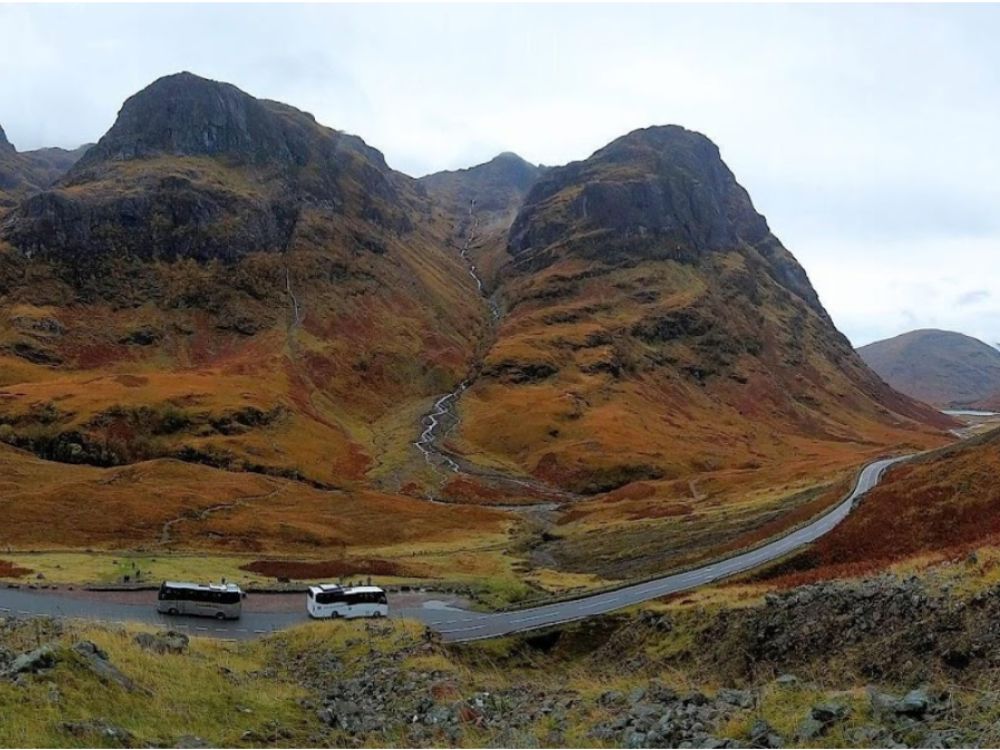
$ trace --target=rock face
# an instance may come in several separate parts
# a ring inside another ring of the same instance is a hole
[[[11,152],[15,151],[14,147],[8,140],[5,132],[1,124],[0,126],[0,152]]]
[[[721,159],[718,147],[704,136],[676,125],[639,130],[619,138],[586,160],[551,170],[534,186],[510,233],[510,250],[518,264],[537,268],[555,261],[558,252],[551,246],[575,235],[588,238],[574,250],[604,261],[619,257],[684,259],[705,251],[731,250],[745,244],[757,247],[768,263],[768,271],[783,285],[825,316],[805,273],[770,232],[765,218],[756,212],[748,195]]]
[[[241,162],[304,164],[311,158],[311,142],[315,135],[308,122],[303,122],[302,113],[284,105],[255,99],[230,84],[211,81],[186,72],[161,78],[125,102],[113,127],[80,163],[75,171],[76,175],[105,161],[124,161],[164,154],[180,156],[207,156],[224,155]]]
[[[358,202],[366,220],[396,232],[406,232],[411,226],[401,206],[407,180],[387,168],[382,155],[359,139],[318,125],[311,115],[279,103],[256,99],[234,87],[183,73],[158,80],[125,102],[112,129],[82,157],[55,189],[29,198],[4,225],[1,233],[13,245],[34,256],[80,259],[103,253],[170,260],[178,258],[234,260],[255,251],[288,250],[304,209],[342,216]]]
[[[486,163],[466,169],[439,172],[420,178],[419,182],[439,201],[449,203],[460,209],[490,212],[503,212],[518,208],[531,187],[545,170],[510,152],[504,152]]]
[[[1000,393],[1000,350],[974,338],[953,332],[929,329],[913,331],[861,347],[858,352],[868,365],[890,385],[901,392],[930,404],[943,407],[974,407]]]

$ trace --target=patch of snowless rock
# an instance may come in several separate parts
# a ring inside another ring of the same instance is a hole
[[[993,669],[1000,664],[1000,585],[968,596],[953,592],[950,583],[931,572],[921,578],[883,575],[858,582],[825,582],[767,596],[763,606],[721,611],[701,635],[702,646],[718,662],[729,661],[735,671],[748,677],[765,665],[778,670],[824,664],[834,656],[844,674],[865,675],[878,679],[912,683],[929,680],[942,670],[955,676]],[[739,654],[720,652],[721,645],[740,643]],[[658,626],[670,628],[669,618]],[[967,564],[976,564],[972,557]]]

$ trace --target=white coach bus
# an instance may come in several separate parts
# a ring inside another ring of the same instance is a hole
[[[317,619],[332,618],[345,618],[384,617],[388,615],[388,606],[386,592],[381,588],[374,586],[343,587],[336,584],[323,584],[310,587],[307,596],[307,609],[310,616]]]
[[[158,612],[171,615],[191,615],[213,617],[220,619],[238,619],[241,615],[243,592],[237,584],[203,584],[167,581],[161,584],[158,596],[157,608]]]

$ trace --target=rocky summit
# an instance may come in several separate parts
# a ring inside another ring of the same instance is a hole
[[[112,129],[52,188],[26,200],[4,223],[1,235],[24,252],[59,260],[71,255],[80,259],[103,254],[124,254],[169,260],[183,257],[232,260],[250,253],[282,251],[300,239],[310,222],[340,222],[348,215],[377,226],[373,232],[405,233],[413,224],[406,214],[407,199],[416,201],[408,180],[388,169],[381,154],[355,137],[319,126],[312,116],[288,106],[251,97],[235,87],[183,73],[158,80],[125,102]]]

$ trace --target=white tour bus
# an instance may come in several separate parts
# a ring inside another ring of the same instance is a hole
[[[171,615],[193,615],[213,617],[220,619],[237,619],[241,616],[242,600],[245,595],[237,584],[203,584],[167,581],[162,583],[159,591],[157,607],[158,612]]]
[[[343,587],[337,584],[324,584],[310,587],[307,596],[307,611],[312,618],[341,618],[384,617],[388,615],[388,605],[385,590],[375,586]]]

